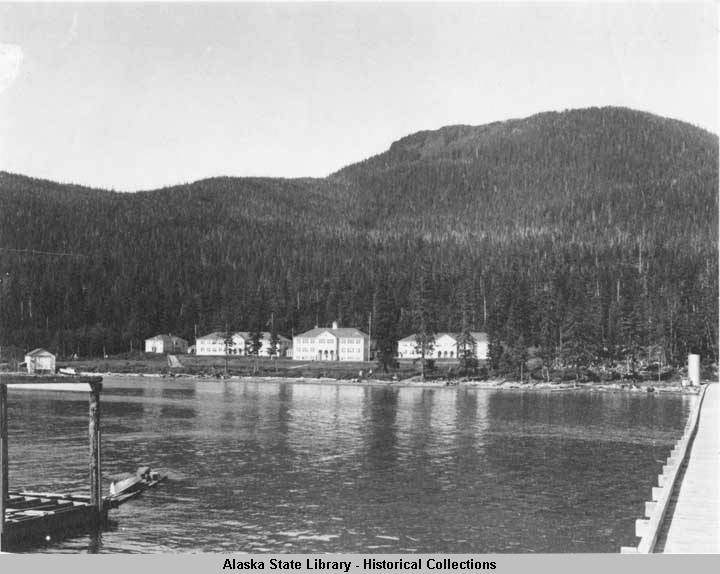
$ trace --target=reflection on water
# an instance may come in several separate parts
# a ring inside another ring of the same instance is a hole
[[[147,463],[168,473],[170,481],[110,514],[118,526],[93,539],[86,536],[41,549],[45,552],[383,552],[437,552],[460,553],[511,552],[612,552],[634,542],[634,520],[641,515],[654,478],[682,429],[694,397],[584,392],[509,392],[459,388],[405,388],[303,384],[249,380],[241,382],[106,379],[102,396],[103,472],[107,486],[113,476]],[[10,464],[11,489],[87,490],[87,396],[82,393],[45,392],[11,389],[9,398]]]

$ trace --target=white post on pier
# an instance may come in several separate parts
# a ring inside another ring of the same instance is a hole
[[[694,354],[690,354],[688,357],[688,378],[692,386],[700,386],[700,355]]]

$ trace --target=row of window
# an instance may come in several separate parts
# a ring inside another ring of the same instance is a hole
[[[455,356],[454,351],[437,351],[433,356],[432,352],[426,354],[426,357],[447,358],[454,358]],[[419,357],[420,353],[413,349],[414,350],[403,352],[399,352],[399,355],[401,358],[406,357]]]
[[[333,350],[319,350],[316,355],[319,357],[326,357],[324,358],[332,357],[336,356]],[[349,356],[358,356],[361,352],[359,348],[355,353],[347,351],[338,353],[338,356],[344,357]],[[315,355],[310,354],[311,357]]]
[[[298,337],[296,339],[299,346],[311,344],[334,344],[337,339],[331,338],[326,338],[318,339],[314,338]],[[339,340],[341,345],[344,344],[362,344],[362,338],[340,338]]]
[[[333,349],[295,349],[296,356],[314,356],[318,354],[336,354],[342,356],[346,355],[350,355],[361,354],[364,349],[357,347],[355,348],[344,348],[337,351]]]
[[[314,343],[301,343],[296,346],[297,349],[314,349],[319,346]],[[351,345],[355,346],[357,343],[343,342],[338,346],[342,349],[347,349]],[[359,349],[361,347],[354,347]],[[335,348],[335,345],[332,347]]]

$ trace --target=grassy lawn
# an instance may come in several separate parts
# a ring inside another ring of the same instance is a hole
[[[382,368],[375,362],[305,361],[296,361],[285,358],[278,359],[242,357],[231,356],[227,358],[227,373],[232,376],[263,376],[350,379],[362,376],[380,379],[404,379],[419,374],[419,367],[411,361],[401,361],[398,367],[387,373],[382,373]],[[70,361],[58,361],[58,367],[71,367],[83,372],[114,373],[198,375],[211,377],[224,375],[226,368],[226,358],[221,356],[176,355],[183,367],[169,369],[167,358],[163,355],[135,352],[135,353],[105,358],[93,358]],[[457,365],[456,361],[438,362],[434,376],[447,376],[449,370]]]

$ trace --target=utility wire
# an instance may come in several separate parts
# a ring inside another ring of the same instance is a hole
[[[77,253],[61,252],[44,251],[31,249],[20,249],[12,248],[0,247],[0,251],[28,254],[40,255],[59,256],[69,257],[86,258],[90,257],[87,255]]]

